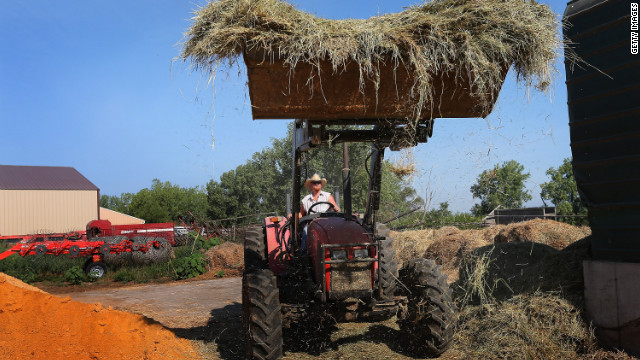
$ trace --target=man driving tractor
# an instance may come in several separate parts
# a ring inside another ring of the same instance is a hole
[[[300,217],[307,215],[310,209],[315,213],[319,213],[326,212],[330,210],[337,212],[341,212],[333,196],[329,193],[321,190],[326,184],[326,179],[320,177],[317,173],[305,181],[304,186],[312,192],[302,199],[302,204],[300,212]],[[301,250],[306,251],[307,227],[305,224],[302,232],[301,245]]]

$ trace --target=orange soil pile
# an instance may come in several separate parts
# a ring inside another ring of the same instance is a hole
[[[190,342],[176,337],[173,333],[158,324],[152,323],[139,315],[104,308],[100,303],[94,305],[75,302],[68,297],[62,298],[50,295],[0,272],[0,360],[29,359],[65,360],[102,359],[200,359]]]
[[[241,276],[244,268],[244,252],[242,244],[227,241],[208,250],[205,254],[208,264],[210,268],[209,275],[213,274],[215,277],[220,271],[224,272],[224,276]]]

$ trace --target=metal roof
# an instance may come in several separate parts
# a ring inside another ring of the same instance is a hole
[[[97,187],[76,170],[72,167],[27,166],[0,165],[0,190],[99,190]]]

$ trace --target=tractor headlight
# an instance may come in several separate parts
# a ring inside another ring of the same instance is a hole
[[[368,249],[355,249],[354,252],[354,257],[357,258],[367,258],[369,254],[368,251]]]
[[[335,250],[331,251],[331,259],[334,260],[340,260],[347,259],[347,254],[346,250],[342,249],[343,250]]]

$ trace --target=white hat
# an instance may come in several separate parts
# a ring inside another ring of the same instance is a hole
[[[311,183],[313,182],[320,181],[323,188],[326,185],[327,181],[325,178],[321,178],[317,173],[312,176],[312,177],[307,179],[304,184],[305,187],[309,189],[311,188]]]

